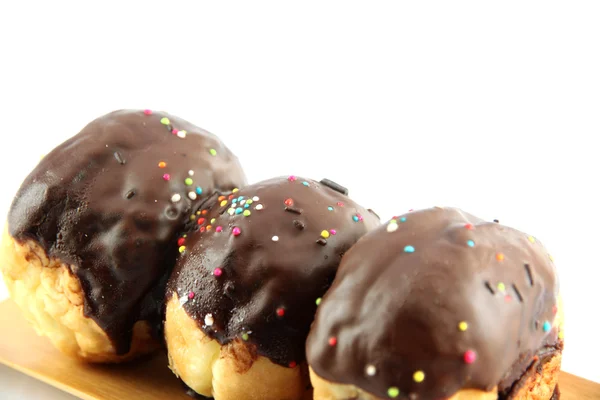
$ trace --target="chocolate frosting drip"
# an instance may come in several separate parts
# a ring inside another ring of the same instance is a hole
[[[33,239],[41,245],[49,255],[71,265],[71,272],[80,279],[85,298],[84,315],[94,319],[114,343],[118,354],[125,354],[129,349],[133,324],[137,321],[151,319],[158,321],[157,315],[165,291],[157,285],[175,262],[176,249],[173,239],[182,228],[192,208],[197,206],[216,190],[230,190],[245,184],[245,177],[237,159],[216,136],[184,120],[168,114],[148,111],[121,110],[105,115],[88,124],[80,133],[63,143],[46,156],[25,180],[15,198],[8,217],[10,234],[17,240]]]
[[[307,360],[316,373],[329,381],[353,385],[382,398],[436,399],[449,397],[462,388],[490,390],[502,383],[502,388],[511,388],[507,379],[517,379],[543,345],[557,342],[557,328],[553,326],[559,289],[554,265],[543,247],[535,238],[496,223],[489,223],[455,208],[435,208],[409,213],[398,217],[364,237],[345,255],[333,284],[320,305],[307,342]],[[520,369],[517,376],[511,377],[514,366]]]
[[[267,357],[278,365],[293,366],[305,360],[304,345],[316,308],[316,300],[322,296],[332,282],[343,254],[365,233],[379,225],[379,218],[338,191],[316,181],[293,177],[271,179],[248,187],[230,195],[220,197],[212,208],[198,211],[197,232],[180,239],[182,255],[176,265],[168,284],[167,299],[175,292],[186,311],[206,334],[223,344],[239,339],[254,345],[258,354]]]

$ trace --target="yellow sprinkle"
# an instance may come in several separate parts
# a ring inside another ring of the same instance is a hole
[[[190,218],[191,221],[195,220],[196,216],[195,218],[195,215],[191,215]]]
[[[564,340],[564,332],[562,331],[561,330],[558,334],[558,338],[562,340],[563,338]]]
[[[223,200],[220,204],[220,206],[224,206],[227,205],[227,200]]]
[[[501,283],[498,283],[497,287],[499,291],[504,292],[506,288],[505,287],[504,283],[500,282]]]
[[[162,161],[160,163],[159,161],[158,167],[161,168],[165,168],[167,166],[166,162]]]
[[[554,258],[550,255],[548,255],[551,262],[554,262]]]
[[[331,235],[330,234],[327,230],[323,230],[321,233],[321,237],[326,238],[327,238]]]
[[[197,211],[196,214],[196,215],[200,215],[201,213],[201,211]]]
[[[169,118],[165,117],[163,117],[160,121],[161,123],[165,125],[169,125],[170,123],[170,122]]]
[[[416,371],[413,375],[413,380],[418,383],[422,383],[425,378],[425,375],[423,371]]]
[[[232,193],[235,193],[239,191],[239,189],[238,188],[234,188],[232,191]]]
[[[531,243],[535,243],[536,240],[535,239],[533,236],[529,236],[528,239]]]
[[[179,248],[179,252],[182,253],[185,251],[186,247],[184,246],[180,246]]]
[[[207,225],[206,228],[207,231],[209,231],[213,228],[212,227],[211,225]]]
[[[459,330],[464,332],[465,331],[468,329],[468,326],[467,322],[463,321],[461,321],[460,323],[459,321],[458,328]]]
[[[214,219],[213,217],[210,221],[211,224],[214,224],[216,221],[215,217]]]

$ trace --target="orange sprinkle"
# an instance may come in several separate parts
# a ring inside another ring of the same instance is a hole
[[[206,228],[207,231],[209,231],[213,228],[212,227],[211,225],[207,225]]]
[[[226,197],[224,196],[219,196],[218,199],[220,201],[225,200]]]
[[[165,168],[167,166],[166,162],[162,161],[160,163],[159,161],[158,167],[161,168]]]
[[[503,261],[504,259],[504,254],[502,253],[497,253],[496,255],[496,259],[499,261]]]
[[[208,214],[207,213],[207,210],[202,210],[201,214],[204,215]]]

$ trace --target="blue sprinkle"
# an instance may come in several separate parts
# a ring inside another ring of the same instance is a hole
[[[329,211],[333,211],[335,209],[333,207],[329,206],[328,209]]]
[[[360,221],[359,220],[359,218],[355,215],[351,218],[356,222]]]
[[[405,246],[404,251],[406,253],[412,253],[416,250],[415,249],[413,246],[409,245],[406,245],[408,246]]]
[[[306,181],[305,181],[301,183],[305,186],[309,186],[309,183]]]
[[[244,207],[245,209],[246,207],[246,209],[250,207],[250,205],[249,204],[245,204]]]
[[[473,240],[469,240],[468,239],[467,244],[469,247],[474,247],[475,244]]]
[[[236,199],[239,201],[243,200],[244,198],[244,196],[240,196]]]
[[[406,217],[404,217],[400,218],[401,223],[402,222],[405,222],[406,221]]]
[[[197,187],[196,189],[196,193],[199,195],[201,195],[203,193],[203,189],[201,187]]]
[[[237,203],[238,199],[236,198],[235,197],[232,201],[233,204]]]
[[[551,327],[551,325],[549,321],[545,321],[547,322],[544,322],[543,327],[543,331],[546,332],[550,331]]]
[[[235,213],[237,214],[241,214],[243,210],[241,207],[237,207],[239,208],[236,208]]]

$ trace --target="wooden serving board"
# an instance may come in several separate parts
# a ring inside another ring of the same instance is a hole
[[[19,371],[85,400],[124,400],[133,399],[156,400],[192,400],[185,393],[184,388],[167,367],[166,357],[162,355],[125,365],[109,366],[82,364],[63,355],[54,348],[46,338],[38,336],[20,313],[17,307],[11,300],[0,303],[0,362]],[[561,400],[600,400],[600,384],[595,383],[563,372],[560,379]]]

